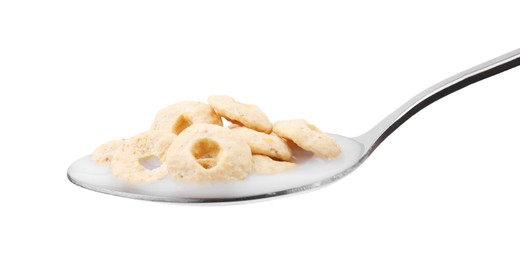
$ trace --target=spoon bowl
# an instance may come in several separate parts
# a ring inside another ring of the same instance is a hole
[[[322,159],[302,150],[295,150],[294,157],[299,166],[292,170],[270,175],[252,173],[244,180],[198,183],[182,182],[169,178],[143,185],[135,185],[124,183],[116,179],[111,173],[110,166],[100,165],[93,161],[89,155],[79,159],[70,166],[68,173],[70,181],[82,187],[104,193],[138,199],[168,202],[225,202],[251,200],[255,200],[294,193],[313,189],[331,183],[353,171],[360,163],[364,150],[364,146],[356,140],[338,135],[331,135],[340,146],[343,152],[339,157],[332,160]]]
[[[343,153],[337,158],[329,160],[320,158],[302,150],[296,151],[294,156],[299,165],[292,170],[268,176],[254,173],[250,174],[245,180],[201,183],[186,183],[167,178],[147,185],[133,185],[119,181],[111,174],[110,167],[98,165],[88,156],[79,159],[68,168],[68,180],[77,185],[95,191],[123,197],[155,201],[182,203],[224,203],[250,201],[264,199],[312,190],[334,182],[344,177],[359,167],[385,139],[406,121],[422,109],[436,101],[452,93],[472,84],[520,65],[520,49],[513,51],[469,69],[444,80],[418,94],[400,107],[363,135],[352,138],[334,134],[329,134],[337,141]]]

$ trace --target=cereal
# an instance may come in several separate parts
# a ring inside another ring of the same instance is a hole
[[[341,152],[339,147],[333,138],[324,133],[316,127],[308,123],[304,120],[288,120],[284,121],[280,121],[274,124],[273,131],[278,135],[283,138],[291,140],[300,147],[313,153],[321,157],[328,158],[333,158],[338,156]]]
[[[290,160],[303,161],[315,155],[327,158],[337,157],[341,152],[335,140],[304,120],[294,120],[280,121],[272,125],[265,114],[256,106],[237,102],[229,96],[208,96],[208,104],[194,101],[183,101],[160,110],[155,117],[150,130],[126,140],[118,140],[106,143],[97,148],[91,156],[94,161],[103,165],[111,165],[113,175],[118,179],[133,184],[145,184],[159,180],[168,175],[175,179],[188,182],[199,182],[229,180],[240,180],[246,178],[250,172],[254,172],[267,175],[290,170],[298,165]],[[231,126],[223,127],[221,116],[231,122]]]
[[[192,101],[183,101],[170,106],[163,109],[158,112],[152,125],[151,130],[157,130],[170,131],[177,135],[192,124],[203,123],[213,124],[222,126],[222,120],[215,112],[211,106],[200,102]]]
[[[166,162],[169,171],[172,177],[182,180],[189,181],[239,180],[245,178],[252,169],[252,157],[250,147],[243,141],[234,137],[231,130],[220,126],[208,124],[195,124],[185,129],[176,139],[172,144],[167,153]]]
[[[256,106],[248,104],[244,104],[236,102],[233,98],[223,95],[208,96],[208,102],[217,112],[219,114],[231,122],[237,122],[240,124],[252,129],[269,134],[272,130],[272,125],[265,114]]]
[[[104,165],[109,165],[111,162],[115,152],[124,141],[125,140],[115,140],[104,144],[100,146],[93,152],[92,157],[92,158],[96,163]]]
[[[250,147],[253,154],[257,154],[266,155],[276,159],[287,161],[291,159],[292,154],[290,149],[285,141],[276,135],[272,134],[270,135],[247,128],[234,125],[231,125],[230,128],[234,136],[238,138],[242,138]]]
[[[167,150],[175,138],[175,135],[166,131],[147,131],[124,141],[119,147],[113,157],[111,166],[113,174],[119,179],[134,184],[143,184],[152,182],[161,179],[166,176],[168,172],[165,163],[154,169],[149,169],[143,165],[142,161],[155,157],[160,161],[164,163],[164,156]]]
[[[261,155],[253,155],[253,171],[257,173],[264,174],[273,174],[292,169],[297,166],[297,164],[290,162],[280,161],[276,161],[271,158],[267,156]]]

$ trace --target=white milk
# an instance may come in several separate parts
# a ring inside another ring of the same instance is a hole
[[[230,198],[254,196],[269,193],[277,192],[312,184],[331,177],[347,169],[358,161],[363,151],[362,145],[349,138],[337,135],[331,135],[340,145],[342,152],[339,157],[331,160],[317,157],[308,152],[300,151],[295,152],[294,156],[298,166],[291,170],[271,175],[264,175],[252,173],[244,180],[199,183],[184,182],[168,177],[154,183],[143,185],[128,184],[116,179],[111,173],[110,166],[102,166],[94,162],[90,155],[79,159],[70,166],[68,173],[72,181],[87,188],[117,195],[133,194],[165,198],[192,198],[196,199],[211,198]]]

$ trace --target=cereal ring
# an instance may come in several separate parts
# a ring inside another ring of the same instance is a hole
[[[222,120],[215,112],[211,106],[200,102],[192,101],[183,101],[170,106],[163,109],[158,112],[152,124],[151,130],[155,130],[170,131],[177,135],[192,124],[203,123],[214,124],[222,126]]]
[[[220,96],[208,96],[208,102],[217,112],[219,114],[231,122],[236,122],[247,127],[258,131],[267,133],[267,134],[271,133],[272,125],[265,114],[256,106],[248,104],[237,103],[234,99],[228,96]]]
[[[250,147],[253,154],[257,154],[266,155],[276,159],[287,161],[291,159],[292,154],[290,149],[285,141],[279,137],[273,134],[270,135],[260,132],[244,127],[235,127],[235,124],[230,127],[232,132],[236,137],[240,138],[246,142]]]
[[[280,121],[274,124],[273,131],[278,135],[283,138],[291,140],[297,145],[305,150],[310,151],[321,157],[328,158],[333,158],[338,156],[341,152],[340,148],[334,139],[321,131],[315,126],[308,123],[304,120],[287,120],[285,121]]]
[[[185,129],[176,139],[172,144],[167,153],[166,162],[169,171],[172,177],[183,180],[192,181],[235,180],[240,179],[244,179],[252,169],[252,157],[250,147],[240,139],[235,138],[229,129],[220,126],[208,124],[196,124]]]
[[[165,154],[175,137],[175,135],[166,131],[148,131],[135,136],[123,142],[114,155],[111,166],[112,166],[112,173],[119,179],[123,181],[135,184],[143,184],[152,182],[160,179],[167,175],[168,171],[165,163],[154,169],[149,169],[144,165],[144,161],[149,160],[156,157],[159,161],[164,162]]]
[[[116,152],[119,147],[124,141],[125,140],[115,140],[104,144],[100,146],[93,152],[92,157],[92,158],[96,163],[104,165],[109,165],[111,162],[115,152]]]
[[[271,158],[267,156],[261,155],[253,155],[253,171],[257,173],[264,174],[273,174],[289,170],[297,166],[297,164],[291,162],[277,161],[276,161]]]

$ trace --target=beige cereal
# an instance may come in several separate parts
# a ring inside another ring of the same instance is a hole
[[[169,171],[172,177],[182,180],[191,181],[239,180],[247,177],[252,168],[252,157],[250,148],[243,140],[235,138],[230,129],[220,126],[208,124],[196,124],[185,129],[176,139],[172,144],[167,153],[166,162]]]
[[[276,161],[271,158],[267,156],[261,155],[253,155],[253,171],[257,173],[264,174],[273,174],[285,171],[292,169],[297,166],[297,164],[290,162],[280,161]]]
[[[192,124],[202,123],[213,124],[222,126],[222,120],[215,112],[212,107],[207,104],[195,101],[183,101],[170,106],[163,109],[158,112],[152,125],[151,130],[155,130],[170,131],[177,135]]]
[[[119,147],[124,141],[125,140],[115,140],[104,144],[100,146],[93,152],[92,157],[92,158],[96,163],[104,165],[109,165],[111,162],[115,152],[116,152]]]
[[[208,102],[217,112],[219,114],[231,122],[237,122],[240,124],[252,129],[269,134],[272,130],[272,125],[266,115],[257,106],[248,104],[244,104],[237,102],[232,98],[228,96],[222,95],[214,95],[208,97]]]
[[[280,121],[275,123],[272,130],[278,135],[283,138],[291,140],[297,145],[305,150],[310,151],[321,157],[328,158],[333,158],[338,156],[341,152],[340,148],[334,139],[321,131],[315,126],[310,124],[304,120],[288,120],[284,121]]]
[[[142,160],[146,160],[154,157],[164,163],[165,154],[175,137],[175,135],[166,131],[148,131],[135,136],[123,142],[114,155],[111,166],[113,174],[119,179],[126,182],[136,184],[143,184],[152,182],[161,179],[169,173],[165,163],[154,169],[148,169],[142,164]]]
[[[245,141],[250,147],[253,154],[257,154],[266,155],[279,160],[288,161],[290,160],[292,155],[291,151],[286,142],[275,134],[267,134],[260,132],[244,127],[237,126],[235,125],[231,125],[230,128],[233,135]]]

